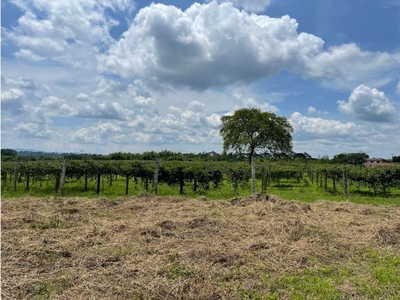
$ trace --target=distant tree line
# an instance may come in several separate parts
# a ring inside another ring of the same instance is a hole
[[[331,162],[334,163],[346,164],[357,165],[362,165],[366,160],[366,159],[370,157],[365,153],[364,152],[361,152],[357,153],[342,153],[334,156]]]
[[[111,153],[107,155],[84,153],[67,153],[45,152],[23,151],[18,151],[11,149],[1,149],[1,157],[2,161],[24,161],[47,160],[63,159],[72,160],[140,160],[146,161],[158,159],[166,161],[247,161],[249,157],[247,153],[240,153],[226,152],[218,153],[214,151],[209,152],[191,153],[185,153],[163,150],[158,152],[154,151],[149,151],[141,153],[119,152]],[[289,154],[272,154],[267,151],[262,153],[254,153],[254,158],[261,160],[311,160],[316,163],[325,163],[340,164],[359,165],[363,164],[369,156],[365,152],[353,153],[343,153],[335,155],[331,160],[327,155],[320,158],[313,158],[307,152],[299,153],[293,152]],[[393,156],[393,158],[384,160],[384,161],[400,163],[400,156]]]

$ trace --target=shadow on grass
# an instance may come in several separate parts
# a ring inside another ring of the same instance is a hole
[[[284,183],[277,183],[270,186],[274,188],[287,189],[300,188],[302,187],[298,184]]]
[[[372,191],[352,191],[351,194],[357,195],[365,197],[375,197],[392,198],[396,198],[400,200],[400,194],[398,193],[392,193],[389,191],[384,192],[386,193],[380,192],[376,193],[376,194]]]

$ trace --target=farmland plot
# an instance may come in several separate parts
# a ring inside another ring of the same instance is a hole
[[[319,201],[311,204],[294,201],[284,201],[275,196],[256,195],[217,202],[206,198],[190,199],[174,197],[157,197],[144,194],[139,197],[126,197],[113,200],[57,197],[43,198],[12,198],[2,200],[2,299],[295,299],[400,299],[400,207]]]

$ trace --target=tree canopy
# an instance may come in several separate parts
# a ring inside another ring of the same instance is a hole
[[[18,155],[18,152],[16,150],[10,149],[1,149],[1,155],[14,156]]]
[[[392,162],[400,162],[400,156],[393,156],[392,158]]]
[[[358,165],[362,165],[366,160],[366,159],[370,157],[365,153],[364,152],[361,152],[357,153],[342,153],[334,156],[332,160],[333,163],[350,164]]]
[[[273,155],[292,154],[292,136],[293,128],[286,118],[278,116],[271,112],[263,112],[259,109],[253,108],[244,108],[235,111],[233,115],[229,116],[222,116],[221,119],[220,133],[223,140],[223,150],[226,151],[232,150],[238,153],[244,153],[248,154],[249,163],[251,163],[252,158],[256,151],[261,151],[268,152]]]

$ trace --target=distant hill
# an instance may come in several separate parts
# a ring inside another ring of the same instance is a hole
[[[34,150],[17,150],[18,152],[18,156],[21,157],[53,157],[51,158],[61,157],[65,154],[57,152],[45,152]]]
[[[33,149],[17,148],[13,149],[16,150],[18,152],[43,152],[38,150]]]

